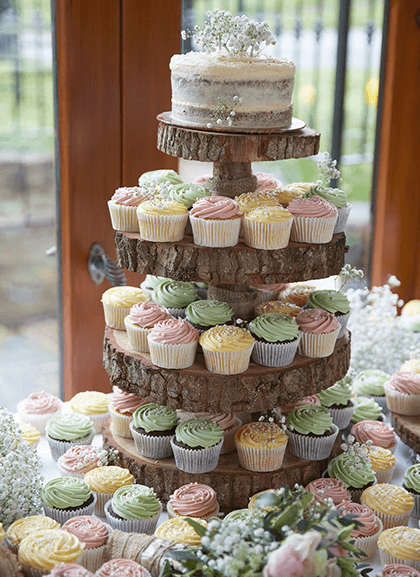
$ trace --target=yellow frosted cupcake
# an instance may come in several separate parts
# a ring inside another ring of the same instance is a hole
[[[385,529],[408,524],[414,505],[414,498],[408,491],[399,486],[386,483],[371,486],[364,490],[361,496],[361,503],[367,505],[382,522]]]
[[[204,332],[200,337],[199,342],[203,350],[206,367],[209,371],[219,374],[238,374],[247,370],[254,345],[254,339],[249,331],[241,328],[229,325],[218,325]]]
[[[47,516],[39,515],[36,515],[18,519],[7,528],[6,535],[5,544],[10,550],[16,554],[22,540],[30,534],[53,529],[59,529],[60,525],[57,521]]]
[[[104,292],[102,296],[102,302],[104,310],[105,322],[109,327],[120,330],[125,330],[124,318],[130,314],[131,307],[140,302],[150,301],[150,296],[140,288],[128,286],[120,286],[118,287],[113,287]]]
[[[416,299],[408,301],[402,308],[401,311],[401,315],[404,316],[415,316],[420,315],[420,300]]]
[[[246,423],[238,430],[235,436],[235,442],[240,464],[244,469],[261,472],[264,471],[274,471],[281,467],[283,460],[288,438],[284,431],[277,425],[273,423],[263,422]]]
[[[377,479],[378,483],[390,483],[394,473],[396,465],[396,458],[390,450],[382,447],[372,446],[369,451],[368,456],[373,470]]]
[[[262,206],[274,206],[279,205],[275,191],[267,190],[259,191],[244,193],[238,196],[234,199],[239,205],[241,213],[244,213],[255,208]]]
[[[404,564],[414,568],[419,571],[420,569],[420,529],[403,526],[398,526],[383,531],[379,537],[378,542],[381,565],[398,564]]]
[[[41,434],[37,429],[28,423],[19,423],[19,431],[23,439],[26,441],[35,449],[39,443]]]
[[[300,198],[313,187],[316,183],[307,183],[297,182],[282,186],[280,189],[276,189],[275,191],[278,202],[286,206],[295,199]]]
[[[311,285],[293,283],[281,291],[278,296],[279,301],[293,304],[302,307],[306,305],[307,298],[316,288],[315,286]]]
[[[420,373],[420,359],[412,359],[404,362],[399,371]]]
[[[109,405],[110,399],[107,394],[96,391],[84,391],[75,395],[70,402],[70,406],[73,412],[88,416],[92,422],[95,432],[99,434],[102,433],[103,426],[105,421],[109,415]]]
[[[154,535],[159,538],[174,541],[188,545],[199,545],[201,541],[201,537],[197,533],[186,520],[186,517],[178,516],[169,519],[161,524],[155,531]],[[196,518],[193,520],[195,521],[204,527],[207,527],[207,523],[204,519]]]
[[[94,513],[99,516],[103,517],[105,516],[104,507],[106,502],[110,500],[115,492],[118,488],[126,485],[130,485],[134,483],[134,476],[128,471],[130,470],[117,466],[104,466],[92,470],[85,474],[84,480],[89,486],[97,498]]]
[[[146,201],[140,204],[137,210],[137,215],[139,223],[139,227],[140,237],[145,240],[157,242],[172,242],[181,240],[184,236],[185,228],[188,218],[188,211],[187,207],[180,203],[170,200],[162,200],[160,201],[154,200],[152,201]]]
[[[243,231],[245,244],[258,249],[269,250],[275,250],[286,247],[289,243],[290,233],[293,221],[293,217],[289,211],[281,206],[260,206],[246,212],[243,217]]]
[[[267,301],[257,306],[255,310],[256,316],[269,313],[277,313],[286,315],[291,316],[295,318],[301,311],[301,307],[294,304],[280,301]]]

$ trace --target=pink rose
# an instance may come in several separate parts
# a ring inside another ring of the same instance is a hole
[[[302,535],[298,534],[293,534],[286,538],[279,548],[271,552],[268,557],[267,562],[263,570],[263,577],[313,577],[315,574],[315,557],[316,549],[321,540],[321,534],[314,530],[311,530]]]

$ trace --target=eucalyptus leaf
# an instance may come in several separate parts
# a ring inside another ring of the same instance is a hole
[[[207,528],[192,519],[188,517],[184,518],[187,522],[195,531],[200,537],[202,537],[206,534],[207,530]]]

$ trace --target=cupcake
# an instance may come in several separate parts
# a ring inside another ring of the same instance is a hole
[[[132,393],[127,393],[115,387],[109,406],[111,418],[110,424],[113,433],[126,438],[132,438],[130,427],[134,412],[140,407],[148,403],[148,401]]]
[[[58,565],[56,565],[46,577],[95,577],[93,573],[80,565],[75,563],[61,563]]]
[[[46,436],[51,452],[52,457],[55,461],[71,447],[77,445],[90,445],[94,436],[94,430],[92,422],[88,416],[77,413],[69,413],[67,414],[59,415],[52,417],[47,421],[46,430]]]
[[[278,408],[281,414],[287,415],[291,413],[294,408],[303,405],[312,405],[321,406],[320,400],[317,395],[313,395],[302,398],[294,403],[282,406]]]
[[[360,421],[367,420],[379,420],[382,414],[382,409],[380,405],[371,397],[363,396],[352,397],[355,405],[355,410],[351,418],[351,423],[356,423]]]
[[[367,505],[382,522],[385,529],[404,525],[408,525],[409,520],[414,506],[414,497],[405,489],[396,485],[385,483],[371,486],[364,490],[361,496],[361,503]]]
[[[58,460],[57,465],[62,476],[68,476],[83,479],[86,473],[95,468],[106,465],[108,456],[107,451],[100,447],[89,445],[78,445],[70,447]]]
[[[73,535],[59,529],[53,529],[35,533],[33,533],[24,538],[19,546],[18,558],[23,567],[24,574],[29,577],[38,577],[45,575],[57,565],[61,563],[74,563],[79,562],[84,550],[84,545]]]
[[[332,386],[322,391],[317,394],[322,406],[327,408],[334,422],[340,430],[346,428],[349,424],[352,416],[355,410],[355,405],[352,398],[352,390],[350,385],[349,385],[344,378]]]
[[[181,369],[189,367],[194,363],[199,337],[198,331],[189,323],[181,318],[159,321],[151,330],[148,336],[148,340],[151,362],[156,366],[169,369]]]
[[[95,577],[119,577],[117,576],[126,577],[151,577],[150,573],[141,565],[134,560],[123,558],[116,559],[113,559],[103,564],[101,568],[95,573]]]
[[[264,513],[264,515],[268,512],[281,509],[284,503],[284,487],[279,489],[269,489],[256,493],[250,497],[248,504],[248,508],[251,510],[256,510]]]
[[[149,198],[148,195],[144,194],[139,187],[121,187],[116,190],[114,194],[108,202],[108,206],[111,219],[112,226],[114,230],[128,232],[139,232],[139,229],[137,215],[137,206]]]
[[[267,301],[255,307],[255,312],[256,316],[269,313],[278,313],[284,315],[290,316],[296,318],[302,309],[298,306],[291,303],[284,302],[280,301]]]
[[[21,518],[12,523],[7,529],[5,537],[5,544],[13,553],[17,554],[21,541],[30,534],[41,532],[51,529],[59,529],[60,525],[56,520],[44,515],[36,515],[32,516]]]
[[[215,414],[204,412],[202,413],[195,413],[194,418],[200,418],[209,419],[218,424],[222,429],[224,437],[221,454],[226,454],[235,450],[235,434],[242,425],[242,421],[232,412],[227,413]]]
[[[265,190],[263,191],[257,191],[244,193],[238,196],[236,196],[234,200],[238,203],[240,212],[244,214],[249,211],[259,207],[279,206],[279,204],[275,190]]]
[[[315,286],[311,285],[307,285],[294,283],[291,284],[279,292],[278,298],[279,302],[293,304],[297,306],[302,307],[306,305],[307,299],[310,293],[311,293],[315,290]]]
[[[407,490],[414,498],[414,508],[411,515],[416,519],[420,519],[420,464],[418,463],[410,466],[405,473],[404,478],[403,484],[403,488]]]
[[[101,567],[106,546],[110,535],[111,529],[100,520],[90,515],[84,515],[70,518],[62,525],[62,530],[67,532],[77,537],[85,546],[82,558],[80,562],[85,568],[92,572],[96,571]]]
[[[321,309],[313,309],[309,308],[302,311],[296,318],[296,320],[302,332],[302,336],[299,345],[298,350],[299,354],[305,356],[313,358],[319,358],[326,357],[332,354],[334,350],[336,341],[340,330],[340,325],[336,318],[330,313]]]
[[[248,328],[255,339],[252,355],[252,360],[256,363],[260,365],[272,367],[282,367],[291,364],[295,356],[302,334],[296,321],[293,317],[276,313],[267,313],[257,317],[249,323]]]
[[[420,373],[398,371],[391,376],[390,380],[384,383],[384,389],[386,397],[387,405],[390,411],[403,415],[412,416],[420,415]]]
[[[219,506],[216,493],[212,488],[207,485],[196,483],[190,483],[177,489],[170,497],[167,506],[168,517],[171,518],[178,516],[197,518],[201,518],[207,520],[212,517],[217,517],[219,513]]]
[[[198,299],[197,290],[193,283],[179,281],[167,280],[159,283],[152,292],[152,299],[154,302],[167,308],[174,317],[185,318],[185,310],[188,305]]]
[[[106,420],[109,416],[109,405],[110,399],[108,395],[102,392],[94,391],[84,391],[76,394],[70,401],[70,407],[73,412],[88,416],[92,422],[95,432],[99,434],[102,433],[103,427]]]
[[[416,359],[414,358],[404,362],[400,369],[401,371],[408,372],[406,371],[411,372],[420,373],[420,359]]]
[[[257,295],[258,297],[255,303],[255,308],[269,301],[275,302],[281,290],[283,290],[289,284],[285,283],[276,283],[268,285],[266,284],[256,284],[254,283],[249,286]],[[282,312],[280,311],[265,311],[268,312]]]
[[[392,427],[383,422],[369,420],[365,420],[354,424],[351,429],[351,436],[352,434],[359,443],[366,443],[369,439],[373,445],[383,447],[394,452],[397,442],[397,438]]]
[[[337,219],[337,210],[335,206],[318,196],[306,199],[296,199],[289,203],[288,208],[294,217],[290,237],[292,241],[303,243],[327,243],[332,240],[333,233]]]
[[[313,405],[302,405],[293,409],[287,418],[287,423],[290,453],[302,459],[315,460],[322,460],[328,458],[331,452],[336,438],[338,434],[338,427],[334,425],[331,417],[328,411],[325,407]]]
[[[170,281],[171,279],[167,277],[158,276],[152,275],[147,274],[144,281],[141,283],[140,288],[144,291],[151,295],[153,291],[160,282],[165,281]]]
[[[106,502],[110,500],[115,492],[118,488],[126,485],[130,485],[134,483],[134,477],[128,470],[117,466],[104,466],[90,471],[85,475],[84,480],[89,486],[96,497],[95,514],[99,516],[105,516],[104,509]]]
[[[200,337],[199,342],[203,350],[206,368],[213,373],[230,375],[242,373],[248,369],[249,364],[254,344],[254,339],[249,331],[236,326],[224,325],[213,327],[203,333]]]
[[[194,243],[199,246],[216,247],[228,247],[236,245],[238,242],[241,223],[241,215],[238,203],[234,200],[230,198],[222,196],[208,196],[200,199],[194,203],[189,213],[189,217],[193,233]]]
[[[170,185],[182,184],[183,181],[176,171],[169,169],[157,169],[159,170],[148,171],[142,174],[139,178],[138,182],[140,186],[152,186],[163,183]]]
[[[315,185],[303,195],[303,198],[310,198],[317,195],[333,205],[337,208],[337,221],[334,230],[334,234],[344,232],[344,231],[352,206],[351,204],[347,202],[347,194],[342,190],[335,188],[330,188],[319,185]]]
[[[248,211],[244,213],[242,223],[244,240],[245,244],[254,248],[265,250],[277,250],[288,246],[293,220],[292,214],[286,209],[281,206],[260,206]]]
[[[162,511],[162,507],[153,489],[143,485],[134,484],[118,488],[115,492],[111,500],[107,502],[104,508],[108,523],[115,529],[122,531],[149,534],[153,534]]]
[[[402,564],[389,564],[384,566],[383,565],[381,572],[376,574],[376,577],[420,577],[420,572],[408,565]]]
[[[369,460],[368,453],[369,451],[366,445],[359,446],[359,443],[352,446],[343,445],[344,452],[331,460],[328,465],[327,472],[328,476],[333,479],[337,479],[343,483],[348,490],[352,500],[355,502],[360,502],[360,498],[363,491],[376,483],[376,478]]]
[[[223,433],[221,427],[216,423],[208,419],[189,419],[178,424],[175,431],[175,438],[170,440],[175,459],[176,466],[182,471],[199,474],[209,472],[216,468],[223,443]]]
[[[209,282],[194,282],[194,285],[197,290],[197,294],[200,299],[202,299],[206,300],[208,296],[208,290]]]
[[[366,560],[370,559],[375,555],[379,536],[383,529],[383,525],[380,519],[376,517],[371,509],[365,505],[347,502],[341,505],[340,508],[340,514],[343,516],[351,514],[355,516],[354,520],[361,524],[353,529],[350,536],[354,539],[354,546],[363,551],[366,556]]]
[[[225,516],[223,520],[224,523],[227,523],[239,520],[246,523],[250,520],[254,519],[258,519],[262,521],[266,513],[258,509],[252,509],[249,508],[245,509],[241,509],[232,511]]]
[[[207,188],[199,184],[181,183],[178,184],[170,185],[168,189],[168,194],[171,199],[176,202],[184,205],[188,209],[198,200],[204,197],[211,196],[211,191]]]
[[[137,214],[139,225],[139,233],[141,238],[148,241],[157,242],[175,242],[183,239],[186,225],[188,220],[188,210],[184,205],[174,201],[165,199],[155,199],[150,201],[146,201],[140,204],[137,209]]]
[[[31,446],[35,449],[39,443],[41,434],[36,428],[31,425],[27,423],[19,423],[19,432],[23,440],[27,441]]]
[[[21,421],[31,425],[34,427],[43,435],[45,434],[45,429],[48,419],[55,415],[60,414],[62,409],[62,403],[59,398],[44,391],[39,391],[30,394],[27,398],[18,403],[17,410]]]
[[[128,286],[116,286],[105,291],[102,296],[102,301],[104,312],[105,322],[109,327],[120,330],[125,330],[124,318],[129,315],[131,307],[138,303],[150,300],[149,295],[139,288]]]
[[[396,466],[396,458],[390,450],[375,446],[370,446],[368,454],[369,460],[378,482],[379,483],[390,483],[392,479]]]
[[[95,503],[96,499],[92,493],[90,488],[84,480],[72,477],[61,477],[50,480],[41,491],[40,497],[46,515],[63,525],[70,517],[74,517],[80,515],[91,515],[95,507]]]
[[[359,373],[353,381],[352,384],[353,388],[358,395],[369,396],[374,398],[374,399],[383,409],[387,407],[384,386],[385,382],[390,379],[390,375],[381,370],[373,369],[368,369]]]
[[[187,521],[185,517],[178,516],[169,519],[161,524],[155,531],[154,535],[159,538],[177,542],[187,545],[193,546],[196,545],[200,545],[201,540],[200,536]],[[195,519],[197,523],[207,528],[207,522],[202,519]]]
[[[200,300],[187,305],[185,313],[185,317],[201,334],[211,327],[218,325],[232,324],[233,314],[233,310],[227,303],[215,300]]]
[[[337,338],[340,338],[344,336],[345,331],[350,314],[350,304],[346,295],[338,291],[330,290],[315,290],[308,296],[306,305],[311,308],[325,310],[333,314],[340,324],[341,328]]]
[[[313,494],[315,498],[319,503],[323,503],[331,498],[333,504],[337,507],[352,500],[351,497],[346,487],[342,481],[332,478],[319,478],[309,483],[305,488],[305,490]]]
[[[258,187],[255,192],[264,191],[280,188],[282,184],[281,181],[276,178],[272,174],[263,172],[255,172],[254,175],[257,179],[257,183]]]
[[[147,337],[152,327],[158,322],[172,318],[167,308],[149,301],[146,302],[138,303],[130,309],[130,314],[124,318],[124,322],[127,333],[129,344],[135,351],[144,352],[149,352]]]
[[[379,537],[378,542],[381,565],[398,564],[403,564],[412,567],[420,572],[420,529],[403,526],[397,526],[383,531]],[[409,574],[405,573],[408,577]]]
[[[288,438],[284,431],[275,423],[261,421],[243,425],[235,434],[235,443],[238,455],[240,465],[245,469],[259,472],[274,471],[279,469],[282,464],[288,440]]]
[[[294,200],[301,198],[304,194],[314,186],[314,183],[295,182],[290,184],[284,185],[275,191],[277,199],[283,206],[288,206],[288,204]]]
[[[158,405],[154,403],[147,403],[137,409],[133,416],[133,420],[130,426],[137,452],[144,457],[158,459],[170,457],[172,453],[170,442],[175,433],[175,429],[178,423],[178,419],[176,411],[168,407]]]

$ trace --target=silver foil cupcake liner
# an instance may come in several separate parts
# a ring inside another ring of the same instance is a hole
[[[142,456],[154,459],[164,459],[172,456],[171,440],[174,435],[162,436],[156,436],[143,434],[135,430],[134,421],[129,425],[137,452]]]
[[[106,503],[106,504],[104,509],[108,524],[114,529],[130,533],[141,533],[151,535],[154,533],[160,516],[162,512],[162,505],[160,504],[158,513],[154,516],[148,519],[140,519],[130,520],[117,518],[109,511],[112,506],[112,499]]]
[[[313,437],[304,435],[288,430],[287,434],[289,438],[289,450],[291,454],[297,456],[298,458],[310,460],[322,460],[328,458],[331,452],[339,431],[337,426],[333,424],[331,427],[333,432],[327,436],[321,437]]]
[[[178,446],[171,438],[171,444],[175,459],[176,466],[181,470],[188,473],[192,473],[196,474],[209,472],[215,469],[217,466],[223,442],[223,439],[216,445],[207,449],[188,449]]]

